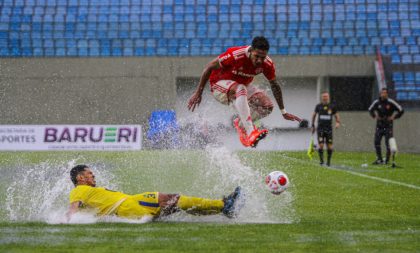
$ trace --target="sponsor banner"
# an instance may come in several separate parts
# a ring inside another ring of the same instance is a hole
[[[121,151],[140,150],[142,147],[142,129],[140,125],[0,125],[0,151],[33,151],[56,150],[72,150]]]

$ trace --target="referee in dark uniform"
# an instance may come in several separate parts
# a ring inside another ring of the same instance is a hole
[[[380,93],[379,99],[375,100],[369,108],[369,112],[372,117],[376,120],[376,129],[375,133],[374,142],[377,158],[373,164],[383,164],[382,154],[381,149],[381,143],[382,137],[385,137],[386,153],[386,158],[385,163],[388,164],[391,154],[389,144],[389,139],[393,137],[393,121],[399,118],[403,115],[404,111],[402,107],[398,103],[392,99],[388,98],[388,92],[387,88],[383,88]]]
[[[328,92],[323,92],[321,96],[321,103],[316,105],[315,110],[312,116],[312,133],[316,132],[315,131],[315,119],[318,114],[317,128],[316,126],[317,132],[319,149],[318,149],[320,160],[320,165],[324,165],[324,154],[323,156],[324,143],[327,143],[327,166],[330,166],[333,149],[333,134],[332,125],[333,115],[335,118],[335,128],[340,127],[340,118],[335,105],[330,103],[330,97]]]

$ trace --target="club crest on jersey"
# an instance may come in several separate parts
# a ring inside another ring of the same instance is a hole
[[[223,61],[229,58],[230,56],[230,54],[226,54],[228,55],[225,55],[219,58],[219,61]]]

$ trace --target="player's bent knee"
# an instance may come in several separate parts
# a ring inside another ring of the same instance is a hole
[[[171,194],[159,193],[158,202],[160,207],[165,208],[172,207],[176,205],[178,201],[179,197],[179,194]]]
[[[266,112],[266,116],[267,115],[271,114],[274,108],[274,107],[272,104],[264,107],[264,111]]]

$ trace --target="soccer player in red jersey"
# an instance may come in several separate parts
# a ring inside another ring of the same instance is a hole
[[[259,129],[254,126],[253,122],[269,115],[273,109],[273,104],[265,92],[251,84],[255,76],[262,73],[269,80],[272,91],[283,116],[286,120],[297,121],[301,122],[300,118],[286,111],[284,106],[281,88],[276,78],[275,70],[275,66],[272,60],[268,57],[269,43],[265,37],[255,37],[252,42],[252,46],[241,46],[228,48],[227,51],[211,61],[204,69],[197,89],[189,100],[188,105],[189,110],[193,111],[201,102],[203,90],[208,80],[210,80],[210,88],[213,95],[220,103],[228,105],[232,102],[240,117],[234,120],[234,125],[238,132],[241,143],[247,147],[256,147],[259,141],[265,137],[268,133],[268,129]]]

